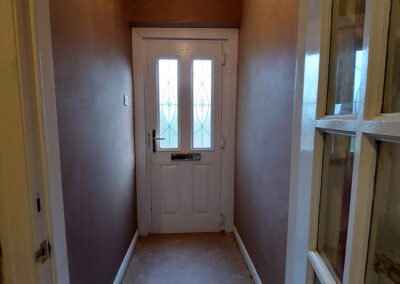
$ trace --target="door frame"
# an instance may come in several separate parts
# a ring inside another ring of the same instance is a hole
[[[52,264],[52,268],[53,274],[52,278],[55,283],[70,283],[68,257],[63,195],[61,165],[56,100],[54,76],[53,51],[51,30],[50,7],[49,0],[30,0],[34,24],[32,33],[34,34],[36,43],[34,53],[37,65],[36,68],[38,82],[40,87],[38,91],[38,110],[40,118],[40,130],[42,138],[42,158],[45,171],[45,189],[44,187],[46,205],[45,208],[47,216],[49,237],[53,250],[50,260]]]
[[[133,61],[134,105],[135,148],[136,158],[136,179],[138,222],[139,235],[145,236],[152,232],[151,207],[150,155],[150,139],[147,134],[149,129],[146,102],[148,90],[146,41],[152,39],[191,40],[205,40],[223,43],[226,62],[223,75],[222,114],[222,133],[225,139],[225,148],[221,154],[221,213],[224,219],[224,229],[226,233],[233,232],[234,206],[234,186],[236,119],[237,75],[238,41],[238,29],[211,29],[195,28],[191,29],[181,28],[132,28]]]
[[[4,250],[26,257],[32,260],[34,256],[34,250],[38,249],[37,243],[42,241],[46,235],[51,245],[51,256],[49,260],[51,275],[36,263],[37,281],[51,277],[51,281],[55,283],[69,283],[69,273],[64,214],[59,145],[54,79],[49,0],[7,0],[12,10],[13,26],[13,34],[15,38],[16,60],[16,68],[19,82],[18,95],[21,104],[11,106],[19,109],[22,119],[22,124],[20,128],[23,138],[23,147],[20,151],[25,151],[25,161],[19,160],[26,165],[27,176],[25,180],[26,190],[20,193],[21,198],[28,201],[26,209],[27,215],[31,218],[22,218],[17,206],[7,206],[7,216],[20,216],[18,226],[24,226],[30,230],[33,235],[33,245],[32,250],[21,250],[22,245],[15,229],[16,228],[8,225],[15,223],[5,217],[4,222],[6,237],[13,238],[10,242],[5,238]],[[36,214],[36,202],[37,194],[40,194],[42,213]],[[12,263],[5,268],[7,272],[16,271],[17,263]],[[18,180],[22,177],[17,175],[4,177],[10,180]],[[17,112],[13,118],[18,119]],[[35,117],[34,121],[29,119]]]

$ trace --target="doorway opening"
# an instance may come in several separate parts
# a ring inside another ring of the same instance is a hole
[[[237,29],[160,29],[142,28],[133,30],[133,48],[134,52],[133,65],[134,72],[135,126],[135,150],[137,154],[138,225],[140,234],[159,233],[216,232],[221,230],[233,232],[233,187],[235,136],[237,53]]]

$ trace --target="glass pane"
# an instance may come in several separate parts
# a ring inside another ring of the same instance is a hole
[[[354,151],[354,137],[345,135],[331,134],[325,134],[325,139],[321,193],[317,249],[325,260],[333,275],[342,280],[343,276],[346,246],[351,193]]]
[[[392,7],[390,25],[389,32],[388,51],[386,71],[385,94],[384,99],[383,112],[400,112],[400,0],[392,0]]]
[[[160,131],[159,136],[165,140],[160,140],[159,147],[162,149],[177,149],[179,146],[179,134],[178,111],[178,60],[174,59],[160,59],[158,62],[158,87],[159,109],[159,129]]]
[[[193,96],[193,148],[207,149],[212,147],[212,60],[193,60],[193,91],[192,89]]]
[[[358,111],[358,106],[360,97],[361,83],[361,73],[363,62],[363,40],[365,9],[365,0],[334,0],[332,8],[332,28],[330,54],[330,64],[328,90],[327,111],[327,115],[335,115],[356,114]]]
[[[377,175],[375,190],[369,247],[368,254],[368,261],[366,283],[400,283],[400,173],[400,144],[382,142],[380,145]]]

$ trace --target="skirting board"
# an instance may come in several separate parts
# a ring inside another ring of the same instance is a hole
[[[253,280],[255,284],[262,284],[262,282],[251,259],[245,247],[235,226],[234,225],[233,232],[235,237],[238,245],[241,251],[243,257],[251,275]]]
[[[129,247],[127,252],[119,269],[113,284],[121,284],[127,269],[133,253],[135,247],[139,236],[139,231],[137,230]]]

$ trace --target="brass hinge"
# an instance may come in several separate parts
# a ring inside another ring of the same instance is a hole
[[[51,248],[50,244],[47,240],[43,240],[45,241],[42,241],[38,250],[36,251],[35,252],[35,259],[36,263],[42,264],[47,261],[50,257]]]

